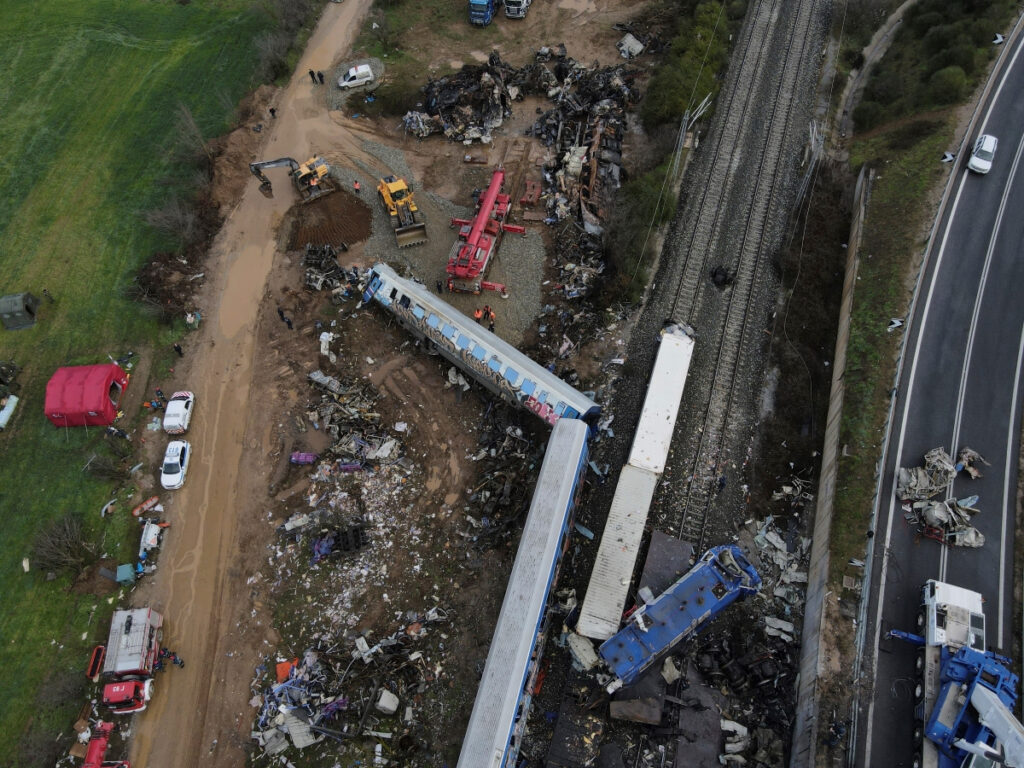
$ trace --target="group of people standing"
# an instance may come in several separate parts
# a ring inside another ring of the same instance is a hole
[[[488,324],[488,330],[493,333],[495,329],[496,314],[489,305],[486,305],[482,308],[476,308],[473,314],[475,321],[481,325],[483,320],[487,320]]]

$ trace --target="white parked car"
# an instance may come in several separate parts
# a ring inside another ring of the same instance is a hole
[[[191,446],[188,441],[176,440],[169,443],[166,450],[161,470],[161,484],[163,488],[171,490],[180,488],[184,483],[191,454]]]
[[[991,169],[998,142],[997,138],[992,135],[984,134],[979,136],[974,145],[972,153],[967,165],[970,170],[980,174],[987,174]]]
[[[374,80],[374,76],[370,66],[365,63],[349,69],[338,81],[338,87],[342,89],[351,88],[370,83]]]
[[[166,405],[163,420],[163,430],[169,434],[181,434],[187,431],[192,415],[195,398],[194,392],[188,391],[179,391],[174,393]]]

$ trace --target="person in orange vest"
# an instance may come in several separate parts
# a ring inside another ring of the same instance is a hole
[[[479,308],[475,308],[473,315],[475,320],[478,324],[482,322],[481,321],[483,314],[482,310]]]
[[[353,184],[353,187],[356,194],[360,194],[360,183],[356,179]]]
[[[496,319],[496,313],[488,307],[486,309],[487,316],[492,325]]]

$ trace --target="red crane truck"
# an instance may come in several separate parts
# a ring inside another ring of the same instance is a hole
[[[483,279],[491,260],[496,254],[503,235],[506,231],[525,235],[525,227],[504,223],[511,204],[510,196],[501,192],[505,176],[504,170],[499,167],[494,171],[489,186],[479,198],[476,216],[471,220],[451,218],[451,226],[459,228],[458,238],[453,246],[447,265],[448,290],[478,294],[483,290],[492,290],[507,293],[504,285],[487,281]]]

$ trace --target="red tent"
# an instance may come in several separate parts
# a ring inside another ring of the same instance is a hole
[[[116,416],[119,402],[130,377],[118,365],[112,363],[86,366],[64,367],[58,369],[47,384],[45,402],[45,414],[53,424],[60,427],[75,426],[110,425]]]

